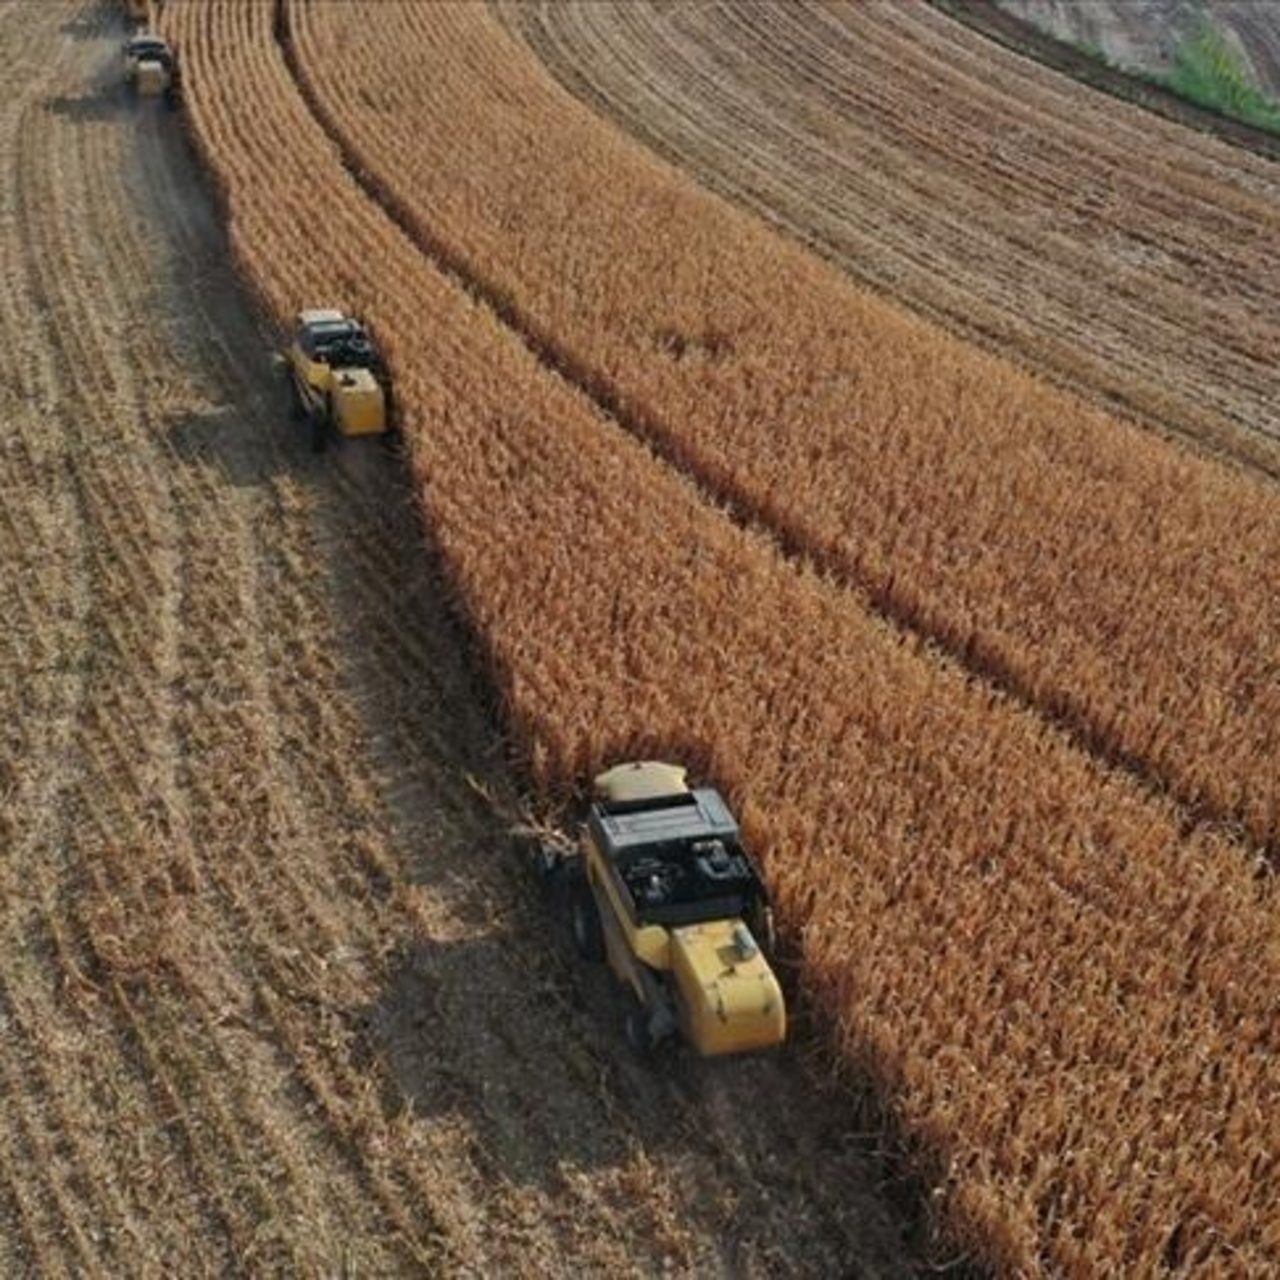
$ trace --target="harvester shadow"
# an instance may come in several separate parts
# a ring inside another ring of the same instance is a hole
[[[169,420],[165,428],[169,445],[175,457],[185,464],[213,466],[236,488],[253,488],[268,485],[278,475],[288,473],[304,482],[318,467],[304,443],[286,429],[289,425],[282,397],[281,426],[271,417],[250,416],[229,407],[183,413]]]
[[[647,1068],[629,1061],[621,1040],[621,1021],[610,1018],[611,985],[602,973],[572,972],[556,958],[545,937],[534,939],[522,931],[498,930],[457,941],[418,940],[400,959],[378,1005],[364,1012],[367,1050],[382,1060],[388,1084],[384,1105],[391,1114],[411,1116],[416,1124],[466,1133],[468,1149],[486,1177],[540,1189],[551,1196],[564,1191],[573,1172],[625,1167],[639,1139],[650,1158],[666,1148],[680,1145],[684,1136],[662,1101],[681,1065],[675,1053]],[[530,931],[548,922],[540,911]]]
[[[778,1235],[815,1212],[850,1241],[851,1256],[861,1256],[865,1240],[879,1240],[893,1261],[897,1229],[884,1214],[890,1201],[912,1244],[901,1255],[921,1256],[928,1226],[920,1215],[921,1189],[884,1158],[871,1117],[850,1109],[850,1092],[824,1079],[809,1036],[770,1054],[704,1061],[681,1046],[669,1046],[641,1062],[625,1047],[618,990],[604,966],[581,965],[552,903],[530,892],[530,907],[518,922],[450,941],[421,938],[400,954],[378,1003],[361,1012],[361,1052],[383,1082],[383,1111],[426,1141],[459,1148],[488,1184],[535,1192],[553,1203],[578,1196],[584,1176],[615,1188],[646,1184],[654,1168],[684,1170],[671,1186],[673,1214],[727,1245],[723,1263],[730,1273],[775,1249]],[[715,1192],[724,1178],[734,1185],[730,1204]],[[956,1279],[974,1274],[960,1265],[938,1269]]]
[[[79,95],[59,95],[45,100],[44,107],[50,113],[74,122],[97,122],[113,120],[137,109],[137,105],[122,89],[113,86],[98,92]]]
[[[175,456],[187,464],[217,464],[234,484],[239,486],[261,481],[260,450],[251,450],[242,443],[233,448],[226,448],[227,437],[236,431],[235,416],[229,409],[186,413],[172,421],[168,427],[168,442]]]
[[[595,1096],[607,1065],[573,1034],[575,995],[520,935],[500,932],[452,942],[419,941],[401,960],[379,1005],[366,1013],[371,1048],[383,1058],[391,1086],[388,1106],[427,1125],[463,1126],[492,1177],[555,1191],[563,1186],[564,1171],[618,1163],[626,1157],[625,1147],[603,1108],[594,1116],[584,1113],[581,1096]]]

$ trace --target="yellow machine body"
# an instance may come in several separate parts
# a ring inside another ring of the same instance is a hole
[[[617,978],[630,989],[646,1013],[654,1041],[677,1031],[700,1055],[711,1056],[775,1047],[786,1038],[786,1010],[783,992],[753,931],[735,908],[750,907],[756,920],[769,919],[764,892],[745,853],[735,843],[736,827],[716,792],[706,789],[691,792],[682,767],[655,762],[621,765],[596,778],[597,806],[581,838],[582,873],[598,912],[604,955]],[[697,851],[719,844],[726,863],[731,856],[722,843],[732,846],[736,878],[720,897],[715,882],[697,884]],[[642,866],[654,866],[652,896],[645,896]]]
[[[347,364],[343,362],[341,342],[325,342],[328,332],[344,333],[343,326],[355,326],[341,311],[315,310],[299,313],[297,334],[288,349],[285,357],[299,405],[314,422],[335,427],[343,436],[356,437],[381,434],[389,431],[390,419],[387,386],[367,364]]]
[[[382,433],[385,429],[385,397],[381,385],[368,369],[342,369],[331,372],[331,396],[336,424],[344,435],[353,437]]]
[[[704,1056],[772,1047],[784,1041],[786,1032],[785,1002],[779,983],[746,925],[739,920],[719,920],[672,930],[670,954],[680,1028],[686,1039]]]
[[[170,73],[164,65],[157,61],[145,59],[137,63],[135,74],[135,81],[138,94],[142,97],[158,97],[164,94],[170,83]]]

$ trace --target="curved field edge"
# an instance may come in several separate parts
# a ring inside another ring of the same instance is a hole
[[[566,88],[673,164],[822,255],[869,288],[1102,404],[1135,416],[1147,427],[1276,478],[1280,467],[1267,360],[1242,363],[1238,332],[1276,309],[1248,299],[1276,293],[1274,273],[1249,236],[1224,231],[1222,220],[1274,186],[1272,166],[1221,144],[1113,103],[917,4],[655,9],[620,5],[501,6],[501,12]],[[1234,265],[1228,293],[1198,275],[1215,256],[1245,259]],[[1212,219],[1202,236],[1150,216],[1171,209]],[[1206,202],[1205,173],[1222,178]],[[1222,324],[1224,297],[1235,317]],[[1199,311],[1194,330],[1180,322]]]
[[[935,1178],[951,1230],[983,1259],[1023,1270],[1100,1258],[1143,1264],[1168,1255],[1171,1239],[1190,1257],[1213,1258],[1222,1246],[1264,1258],[1265,1180],[1240,1203],[1235,1170],[1267,1157],[1265,1137],[1234,1112],[1239,1098],[1264,1099],[1274,1090],[1262,997],[1279,962],[1270,925],[1270,887],[1253,881],[1236,851],[1211,838],[1180,839],[1170,813],[1105,775],[1019,711],[968,686],[959,672],[919,653],[727,522],[537,364],[514,337],[386,233],[330,155],[277,176],[236,159],[244,142],[197,111],[209,157],[227,181],[241,252],[281,316],[316,288],[341,280],[349,303],[370,314],[392,353],[428,519],[470,618],[482,633],[533,771],[551,788],[570,787],[605,760],[627,754],[676,751],[727,785],[763,854],[815,990],[851,1060],[871,1074]],[[344,228],[326,265],[290,252],[289,220],[309,218],[318,200]],[[216,100],[229,62],[191,66],[191,96]],[[1127,1141],[1157,1177],[1114,1168],[1111,1154]],[[1191,1045],[1210,1045],[1221,1066],[1216,1079],[1191,1068]],[[245,101],[222,99],[219,110],[235,121]],[[1161,1107],[1182,1098],[1172,1130]],[[761,606],[743,617],[741,592]]]
[[[432,247],[569,370],[576,382],[715,494],[872,599],[878,608],[1072,732],[1082,746],[1167,792],[1199,819],[1244,825],[1254,840],[1269,845],[1280,808],[1272,769],[1278,693],[1272,653],[1255,642],[1280,624],[1280,602],[1254,589],[1262,568],[1280,555],[1280,501],[1271,489],[1171,448],[869,299],[616,139],[553,91],[474,9],[387,7],[377,25],[362,29],[350,10],[298,8],[302,37],[312,42],[310,86],[359,171]],[[430,93],[371,88],[394,46],[454,51],[461,73],[442,63]],[[534,143],[504,104],[503,77],[510,77],[545,124]]]

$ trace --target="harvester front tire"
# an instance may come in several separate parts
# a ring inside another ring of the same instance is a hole
[[[336,416],[331,398],[326,395],[320,407],[311,414],[311,446],[313,454],[323,453],[326,449],[329,432],[336,426]]]
[[[311,450],[312,454],[322,454],[326,448],[327,424],[324,414],[320,412],[313,412],[310,417]]]
[[[632,1054],[638,1059],[643,1061],[651,1057],[655,1047],[650,1027],[649,1013],[637,996],[629,991],[626,998],[624,1029],[627,1044]]]
[[[605,959],[605,948],[603,930],[598,907],[588,884],[583,879],[573,886],[570,901],[570,923],[576,950],[583,959],[595,962]]]
[[[286,374],[288,388],[290,411],[290,417],[295,422],[303,422],[308,416],[308,410],[307,405],[300,391],[296,380],[291,372]]]

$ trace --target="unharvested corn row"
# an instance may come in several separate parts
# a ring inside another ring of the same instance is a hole
[[[1071,730],[1090,749],[1155,781],[1195,814],[1240,823],[1259,844],[1280,843],[1280,595],[1266,587],[1280,558],[1280,497],[1234,471],[1187,455],[895,310],[705,193],[609,129],[554,85],[534,59],[477,3],[384,3],[371,23],[357,7],[289,2],[309,86],[358,163],[427,236],[612,400],[683,469],[869,596],[895,621],[929,635],[968,666]]]

